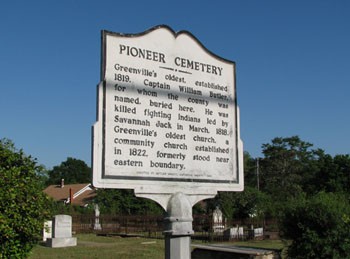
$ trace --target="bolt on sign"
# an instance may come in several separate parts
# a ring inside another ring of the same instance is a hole
[[[243,187],[243,150],[239,127],[239,111],[237,105],[235,77],[235,63],[217,56],[208,50],[190,33],[186,31],[175,32],[167,26],[158,26],[139,34],[125,34],[102,31],[102,48],[101,81],[98,86],[97,121],[93,127],[93,182],[96,187],[105,188],[123,188],[134,189],[137,195],[142,196],[149,194],[169,194],[179,192],[189,195],[215,194],[219,191],[241,191]]]

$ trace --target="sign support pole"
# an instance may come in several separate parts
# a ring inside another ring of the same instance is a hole
[[[186,195],[180,192],[176,192],[178,193],[173,194],[168,202],[167,211],[168,216],[165,219],[166,224],[164,233],[165,235],[165,259],[191,259],[191,235],[193,234],[192,225],[193,218],[192,217],[192,206]]]

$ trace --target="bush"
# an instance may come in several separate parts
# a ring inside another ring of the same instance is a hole
[[[48,201],[46,197],[43,193],[40,187],[40,182],[36,173],[38,168],[34,159],[25,155],[22,150],[17,151],[11,141],[4,139],[0,139],[0,249],[0,258],[22,258],[27,257],[33,246],[40,236],[43,227],[43,223],[48,214],[46,207]]]
[[[350,206],[349,202],[343,195],[339,194],[327,193],[322,192],[309,199],[303,198],[298,198],[286,206],[281,221],[281,227],[284,237],[291,239],[292,243],[288,248],[288,258],[347,258],[350,253]]]

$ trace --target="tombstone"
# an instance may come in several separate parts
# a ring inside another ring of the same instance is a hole
[[[244,232],[243,227],[237,227],[239,226],[231,228],[225,230],[224,233],[225,238],[229,240],[234,239],[239,239],[244,237]]]
[[[254,228],[254,238],[262,238],[264,233],[263,230],[263,228]]]
[[[99,221],[99,218],[100,212],[98,204],[95,204],[94,207],[95,213],[95,217],[94,230],[100,230],[102,229],[101,225]]]
[[[68,215],[57,215],[53,217],[52,224],[52,238],[47,238],[47,246],[54,248],[61,247],[77,246],[77,239],[74,237],[72,237],[72,217]]]
[[[46,238],[52,238],[52,222],[50,219],[49,221],[45,221],[44,223],[43,234],[43,240],[44,242],[48,239]]]
[[[213,229],[214,233],[219,233],[223,232],[225,227],[224,225],[224,221],[222,212],[217,206],[213,213]]]

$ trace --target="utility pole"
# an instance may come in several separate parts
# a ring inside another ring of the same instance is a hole
[[[258,192],[260,188],[259,183],[259,158],[257,158],[256,163],[256,168],[257,182],[257,186]]]

